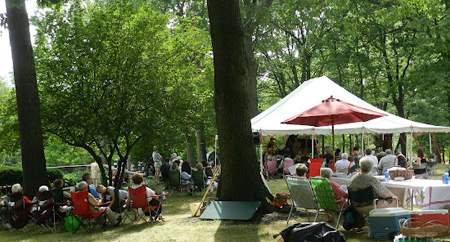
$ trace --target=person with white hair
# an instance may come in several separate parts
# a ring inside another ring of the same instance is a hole
[[[172,165],[175,160],[177,160],[177,155],[178,154],[174,153],[171,155],[171,159],[169,161],[169,165]]]
[[[391,149],[387,149],[385,150],[386,156],[382,157],[378,165],[378,173],[379,175],[383,175],[386,170],[391,168],[394,167],[394,163],[396,156],[392,154],[392,150]]]
[[[372,168],[372,158],[367,156],[363,156],[360,161],[360,165],[361,173],[352,177],[350,182],[348,186],[348,192],[355,192],[363,190],[371,186],[373,187],[373,191],[376,198],[397,198],[374,177],[370,175]],[[373,201],[366,203],[362,203],[352,202],[352,205],[362,214],[368,214],[373,208]]]
[[[344,173],[347,174],[349,170],[350,166],[350,161],[348,159],[348,155],[347,153],[343,153],[342,152],[341,159],[337,161],[336,160],[335,167],[336,172],[340,173]]]
[[[333,193],[337,201],[338,201],[339,207],[343,206],[345,209],[347,206],[347,200],[344,198],[348,198],[348,193],[341,188],[337,183],[331,180],[332,174],[333,176],[333,171],[329,168],[321,168],[320,171],[320,176],[327,179],[329,181],[333,191]]]
[[[101,199],[97,199],[90,193],[88,193],[88,201],[90,206],[89,207],[91,211],[95,213],[106,210],[106,216],[109,222],[115,226],[119,225],[121,221],[121,216],[117,216],[114,212],[107,207],[101,207],[95,206],[102,203]],[[87,182],[83,181],[77,184],[77,185],[79,192],[88,191],[89,186]]]
[[[378,166],[378,161],[377,157],[372,154],[372,149],[368,147],[365,150],[365,155],[366,157],[370,157],[372,162],[372,167],[377,168]]]

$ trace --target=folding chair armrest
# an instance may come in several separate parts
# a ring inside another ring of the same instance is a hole
[[[342,203],[339,207],[339,202],[347,200],[345,199],[347,198],[342,198],[338,200],[336,200],[336,203],[338,203],[339,209],[342,210],[345,204],[346,203]]]
[[[102,204],[91,205],[90,203],[90,206],[101,206],[108,205],[112,202],[108,201],[110,202],[100,203]]]

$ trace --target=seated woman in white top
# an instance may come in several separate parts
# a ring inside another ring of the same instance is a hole
[[[149,205],[154,206],[156,206],[160,204],[159,199],[159,198],[153,190],[147,187],[146,188],[146,197]],[[134,185],[130,188],[135,189],[145,185],[141,184],[143,183],[143,177],[141,173],[134,173],[136,174],[132,175],[131,179]],[[124,207],[126,207],[130,206],[131,200],[131,196],[128,196],[128,197],[125,203]],[[161,204],[160,207],[158,211],[160,219],[163,220],[161,213],[162,211],[162,206]]]
[[[336,161],[335,166],[336,172],[341,173],[348,173],[350,164],[350,161],[348,159],[348,155],[347,153],[343,153],[341,156],[341,160]]]

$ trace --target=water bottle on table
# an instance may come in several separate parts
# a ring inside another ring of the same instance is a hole
[[[385,171],[385,182],[389,182],[389,173],[387,169]]]
[[[445,184],[449,184],[449,172],[447,170],[444,172],[444,176],[443,183]]]

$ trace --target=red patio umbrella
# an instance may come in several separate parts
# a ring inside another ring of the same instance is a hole
[[[322,101],[323,102],[301,113],[282,122],[282,123],[287,124],[308,125],[316,127],[327,126],[332,125],[333,156],[333,163],[334,161],[334,125],[360,122],[364,122],[387,115],[382,113],[377,112],[350,104],[334,98],[332,97]]]

